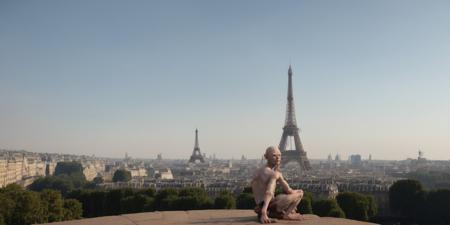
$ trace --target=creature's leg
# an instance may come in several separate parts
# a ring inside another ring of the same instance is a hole
[[[296,190],[295,192],[289,195],[289,199],[291,203],[290,204],[288,208],[286,210],[287,214],[296,213],[296,211],[297,207],[301,200],[303,196],[303,191],[301,190]]]
[[[303,196],[303,192],[302,190],[298,190],[291,194],[281,194],[275,197],[276,211],[277,212],[279,213],[278,218],[294,220],[301,220],[302,216],[296,212],[297,205],[300,203],[301,199]]]

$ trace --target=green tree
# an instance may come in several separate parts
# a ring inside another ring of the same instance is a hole
[[[353,192],[345,192],[343,193],[339,193],[336,199],[339,205],[345,213],[347,218],[352,219],[358,220],[367,221],[376,214],[377,211],[376,204],[372,196],[362,194]]]
[[[74,190],[73,190],[67,193],[66,198],[75,199],[79,201],[80,201],[82,192],[83,192],[86,190],[76,189]]]
[[[20,186],[13,184],[14,185],[9,185],[5,188],[0,189],[0,224],[9,225],[26,225],[47,222],[53,222],[71,219],[76,219],[81,218],[81,204],[75,200],[68,200],[68,204],[66,204],[62,197],[60,192],[55,190],[45,189],[39,193],[22,189]],[[69,203],[74,201],[76,202],[75,206],[69,207],[69,206],[74,204]]]
[[[93,209],[92,213],[93,217],[103,216],[108,215],[106,209],[106,204],[107,192],[102,190],[96,190],[90,192],[90,196],[92,207],[91,209]]]
[[[173,210],[176,201],[178,197],[178,192],[176,189],[170,188],[159,190],[155,197],[155,205],[157,210]]]
[[[180,210],[204,209],[208,209],[213,207],[213,202],[204,190],[199,188],[184,188],[179,191],[178,198],[174,201],[176,202],[175,206],[177,206],[173,209]]]
[[[104,215],[110,215],[106,209],[105,204],[105,191],[99,191],[101,190],[96,191],[90,190],[76,190],[74,191],[73,191],[68,194],[68,198],[75,199],[79,201],[82,205],[82,216],[85,217],[92,217]]]
[[[154,208],[154,199],[143,194],[137,193],[133,194],[135,195],[125,197],[125,198],[121,199],[121,206],[122,208],[121,213],[134,213],[148,211],[152,211]]]
[[[70,179],[66,179],[61,177],[41,177],[36,180],[30,185],[29,189],[35,191],[39,192],[45,190],[43,189],[48,189],[59,190],[64,196],[69,192],[74,189],[74,186]]]
[[[173,200],[175,204],[171,207],[171,210],[187,210],[200,209],[200,203],[196,197],[194,196],[180,196]]]
[[[439,189],[441,190],[430,191],[428,194],[427,198],[428,214],[425,220],[432,224],[433,220],[435,224],[450,224],[450,189]]]
[[[92,209],[93,205],[91,202],[92,200],[90,197],[90,192],[93,192],[90,190],[74,190],[68,194],[68,198],[76,199],[77,200],[82,204],[82,208],[83,212],[82,213],[82,217],[88,217],[88,218],[93,216],[93,213],[94,209]]]
[[[334,199],[321,199],[323,200],[314,201],[312,206],[314,214],[318,215],[319,216],[336,217],[341,218],[345,218],[345,214]]]
[[[423,188],[420,182],[416,180],[411,180],[401,180],[397,181],[390,187],[389,192],[389,199],[390,205],[392,212],[397,213],[401,216],[413,220],[417,220],[422,215],[425,210],[424,208],[425,204],[426,193]]]
[[[155,201],[156,192],[155,189],[151,188],[147,188],[149,189],[143,189],[136,191],[135,195],[143,195],[141,196],[145,197],[145,204],[143,208],[143,211],[147,212],[156,210],[156,206]]]
[[[131,176],[131,172],[123,169],[120,169],[116,170],[113,176],[113,182],[126,182],[130,181],[132,177]]]
[[[63,220],[69,220],[80,219],[82,215],[82,205],[78,200],[74,199],[65,199],[64,202],[63,216]]]
[[[142,194],[146,196],[154,198],[156,194],[156,193],[155,189],[151,188],[147,188],[149,189],[142,189],[137,191],[137,193]]]
[[[87,183],[86,181],[82,187],[82,189],[95,189],[97,188],[97,184],[95,182],[91,181],[87,181]]]
[[[370,219],[374,217],[378,214],[378,205],[374,197],[375,196],[370,195],[366,195],[366,197],[368,201],[369,208],[368,209],[368,213],[367,211],[369,218]]]
[[[160,201],[159,203],[159,207],[161,207],[156,209],[159,210],[164,210],[168,211],[173,210],[178,210],[182,207],[177,206],[177,201],[179,197],[178,196],[170,195]]]
[[[411,172],[406,175],[409,179],[417,180],[423,185],[425,189],[446,189],[450,188],[450,172],[448,171],[444,171],[422,170],[417,170],[412,172]]]
[[[236,202],[236,208],[239,209],[254,209],[256,205],[253,195],[254,194],[248,193],[243,192],[237,197]]]
[[[95,184],[100,184],[104,182],[104,181],[103,177],[99,176],[98,176],[94,178],[93,181]]]
[[[8,195],[1,192],[0,193],[0,224],[12,224],[12,215],[14,211],[15,205],[15,203]]]
[[[313,199],[312,194],[309,192],[304,192],[304,195],[301,201],[297,207],[298,212],[299,212],[302,214],[311,214],[313,213],[312,209],[312,205]]]
[[[47,216],[47,222],[54,222],[61,221],[63,218],[63,200],[60,192],[55,190],[52,190],[46,189],[39,193],[42,205],[43,205],[43,209]]]
[[[143,209],[143,206],[139,206],[135,204],[135,196],[130,196],[123,198],[119,201],[122,203],[120,203],[122,208],[121,209],[121,214],[126,214],[139,212],[139,208]]]
[[[71,175],[66,175],[64,174],[59,176],[57,176],[67,180],[68,180],[72,182],[75,188],[83,188],[83,187],[87,181],[83,173],[76,173]]]
[[[229,192],[225,191],[221,193],[220,194],[220,195],[215,198],[214,204],[214,208],[219,209],[231,209],[236,208],[236,201],[234,197]]]
[[[55,176],[65,175],[75,177],[82,180],[85,180],[85,177],[83,172],[83,168],[80,162],[73,161],[71,162],[58,162],[55,168]]]
[[[46,222],[46,216],[38,193],[30,191],[23,190],[20,186],[13,184],[8,186],[2,190],[6,197],[10,199],[14,202],[14,209],[10,217],[6,219],[6,224],[25,225],[36,223],[41,223]]]
[[[63,196],[67,196],[68,193],[76,188],[82,188],[86,186],[86,181],[83,176],[73,175],[70,176],[65,174],[62,174],[58,176],[46,177],[42,177],[35,180],[29,187],[30,190],[37,191],[39,192],[45,189],[48,189],[59,190]]]
[[[83,217],[95,217],[109,215],[115,215],[120,213],[120,208],[116,212],[112,213],[109,207],[120,207],[120,198],[118,203],[114,201],[113,205],[108,205],[108,194],[114,190],[109,191],[109,192],[101,190],[82,190],[78,191],[71,192],[68,196],[69,198],[73,198],[78,200],[82,205],[83,213]]]
[[[145,196],[146,200],[146,202],[144,206],[144,210],[142,211],[146,212],[155,211],[156,209],[155,200],[156,199],[151,197]]]
[[[252,191],[252,187],[245,187],[241,193],[236,199],[236,208],[239,209],[254,209],[256,205],[253,195]]]
[[[121,189],[117,189],[109,190],[106,194],[106,199],[105,203],[106,211],[106,215],[116,215],[120,214],[123,207],[121,206],[122,202],[122,199],[126,198],[126,197],[134,195],[134,193],[132,189],[128,188],[125,188]]]

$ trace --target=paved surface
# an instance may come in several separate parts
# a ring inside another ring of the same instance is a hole
[[[183,224],[200,225],[214,224],[223,225],[255,225],[259,224],[257,220],[256,215],[252,210],[194,210],[190,211],[174,211],[152,212],[120,215],[68,221],[52,223],[50,225],[156,225],[160,224],[167,225],[179,225]],[[306,220],[302,221],[293,221],[277,220],[276,224],[290,224],[313,225],[369,225],[374,223],[361,222],[353,220],[325,217],[318,217],[314,215],[305,215]]]

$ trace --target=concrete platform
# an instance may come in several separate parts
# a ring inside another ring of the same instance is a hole
[[[261,224],[257,221],[256,214],[251,210],[194,210],[190,211],[173,211],[151,212],[102,217],[51,223],[51,225],[160,225],[158,224],[167,225],[195,224],[200,225],[214,224],[223,225],[254,225]],[[293,221],[277,220],[276,224],[290,224],[313,225],[369,225],[374,223],[361,222],[353,220],[325,217],[319,217],[310,214],[305,216],[307,220],[301,221]]]

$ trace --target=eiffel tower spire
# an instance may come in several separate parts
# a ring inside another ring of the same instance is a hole
[[[296,123],[297,125],[295,114],[295,107],[293,99],[292,77],[292,72],[291,65],[289,65],[288,74],[288,84],[287,103],[287,108],[285,122],[285,126],[297,126]]]
[[[201,154],[199,145],[198,136],[198,129],[196,129],[195,132],[195,143],[193,152],[189,160],[189,163],[194,163],[198,160],[202,163],[206,162],[205,161],[202,154]]]
[[[282,166],[286,165],[289,161],[295,161],[299,163],[302,170],[307,170],[311,169],[309,161],[307,158],[306,154],[299,136],[299,129],[297,125],[295,114],[295,110],[293,94],[292,81],[292,74],[293,76],[291,65],[289,65],[288,74],[288,82],[287,105],[286,116],[285,120],[285,124],[283,128],[283,133],[280,141],[279,148],[282,153]],[[295,149],[287,149],[288,142],[290,138],[293,138],[295,145]]]
[[[195,142],[194,149],[201,149],[199,148],[198,135],[198,129],[196,129],[195,132],[196,133],[195,138]]]

